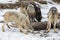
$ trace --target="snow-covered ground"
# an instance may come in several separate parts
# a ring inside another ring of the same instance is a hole
[[[52,28],[49,33],[44,33],[45,30],[42,30],[38,32],[39,31],[34,31],[37,33],[28,33],[28,35],[26,35],[23,33],[19,32],[18,28],[11,27],[11,29],[8,29],[6,25],[5,26],[5,32],[2,32],[2,27],[3,23],[0,23],[0,40],[60,40],[60,30],[58,28],[57,31],[59,33],[54,33],[54,30]],[[40,4],[41,6],[42,17],[43,16],[42,22],[47,21],[47,16],[49,9],[53,6],[57,8],[60,13],[60,4],[55,3],[50,0],[46,0],[46,1],[51,2],[54,4],[47,3],[49,4],[43,4],[45,5]],[[15,12],[19,11],[15,9],[0,9],[0,21],[3,20],[3,16],[1,15],[5,15],[3,14],[7,11],[17,11]],[[5,3],[3,4],[7,3],[14,3],[18,0],[13,0],[11,1],[13,2],[9,2],[12,0],[4,0],[0,0],[0,3]]]
[[[17,0],[0,0],[0,3],[6,4],[9,3],[14,3],[19,1]]]

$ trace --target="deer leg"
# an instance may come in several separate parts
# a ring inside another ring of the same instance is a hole
[[[9,25],[7,24],[6,24],[9,29],[10,29]]]

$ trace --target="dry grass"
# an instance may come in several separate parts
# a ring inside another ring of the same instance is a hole
[[[47,1],[39,1],[39,3],[43,4],[47,4]]]
[[[55,2],[60,3],[60,0],[52,0]]]

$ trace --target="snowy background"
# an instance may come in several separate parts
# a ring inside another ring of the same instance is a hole
[[[59,33],[54,33],[54,30],[52,28],[49,33],[42,33],[46,30],[42,30],[38,32],[39,31],[35,31],[35,33],[30,33],[27,35],[26,35],[23,33],[19,32],[19,30],[17,28],[11,27],[11,29],[8,29],[6,25],[5,26],[5,32],[2,32],[2,24],[4,23],[0,23],[0,40],[60,40],[60,30],[58,28],[57,31]],[[52,2],[54,4],[47,3],[49,4],[42,4],[44,5],[40,4],[41,6],[41,10],[43,18],[41,21],[43,21],[41,22],[47,21],[47,14],[50,8],[54,6],[55,7],[57,8],[60,13],[60,4],[55,3],[50,0],[45,0],[48,2]],[[0,9],[0,21],[4,20],[3,19],[3,18],[2,14],[3,16],[5,12],[8,11],[14,11],[18,12],[18,8],[17,10],[15,9]],[[0,3],[6,4],[7,3],[14,3],[18,0],[0,0]],[[13,2],[10,2],[11,1]],[[36,3],[36,2],[35,1],[35,3]],[[39,3],[38,2],[38,4],[39,4]]]

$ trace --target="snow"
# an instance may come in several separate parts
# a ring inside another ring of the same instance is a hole
[[[9,3],[14,3],[19,1],[17,0],[0,0],[0,3],[6,4]]]
[[[19,32],[18,28],[11,27],[11,29],[7,28],[6,24],[5,27],[5,32],[2,32],[2,27],[3,23],[0,23],[0,40],[60,40],[60,29],[57,29],[57,32],[59,33],[54,33],[54,30],[52,28],[49,33],[44,33],[45,30],[38,31],[34,31],[34,33],[28,33],[28,35],[25,34],[21,32]],[[45,1],[52,2],[54,4],[47,3],[49,4],[43,4],[45,5],[40,4],[41,6],[41,10],[43,18],[41,21],[43,22],[48,20],[47,17],[48,12],[50,8],[54,6],[55,7],[59,10],[57,11],[60,12],[60,4],[58,4],[51,1],[53,0],[47,0]],[[1,15],[5,15],[3,14],[7,11],[13,11],[18,12],[18,8],[17,10],[15,9],[0,9],[0,21],[3,20],[3,16]],[[0,3],[6,4],[7,3],[14,3],[19,0],[0,0]],[[38,4],[40,3],[35,2]],[[13,1],[11,2],[8,1]]]

